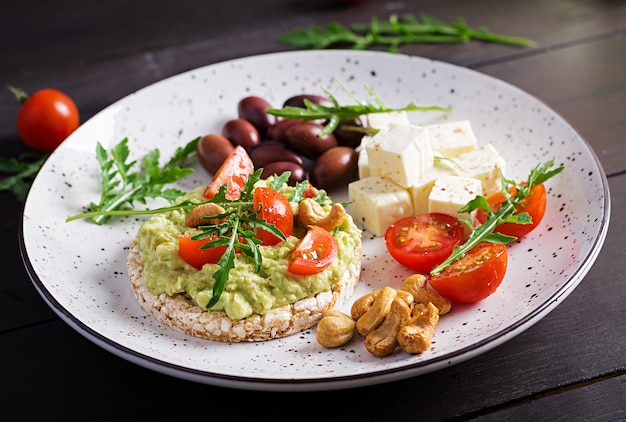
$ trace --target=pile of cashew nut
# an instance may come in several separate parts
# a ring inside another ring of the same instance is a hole
[[[365,338],[364,345],[369,352],[378,357],[390,355],[399,346],[405,351],[412,354],[418,354],[427,350],[430,346],[434,331],[440,316],[449,312],[451,308],[450,300],[427,288],[425,275],[415,274],[406,278],[398,290],[388,286],[379,290],[368,293],[355,300],[351,308],[351,315],[335,309],[325,311],[317,326],[316,340],[323,346],[330,348],[342,346],[352,339],[356,331]]]

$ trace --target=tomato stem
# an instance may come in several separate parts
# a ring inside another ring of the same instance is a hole
[[[11,85],[7,85],[7,87],[13,94],[20,105],[24,104],[30,97],[31,96],[21,89],[13,86]]]

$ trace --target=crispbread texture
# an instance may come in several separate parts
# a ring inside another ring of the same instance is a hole
[[[341,279],[333,285],[330,291],[320,293],[313,297],[300,300],[294,303],[275,308],[262,315],[255,314],[240,320],[232,320],[224,311],[209,311],[197,305],[189,296],[184,294],[168,295],[164,293],[157,296],[150,292],[144,277],[140,250],[137,243],[132,241],[127,259],[127,267],[131,285],[135,298],[143,310],[154,316],[160,323],[187,334],[212,340],[228,342],[245,342],[262,341],[290,336],[315,325],[321,318],[323,311],[343,304],[352,295],[359,280],[361,267],[361,244],[355,248],[354,258]]]

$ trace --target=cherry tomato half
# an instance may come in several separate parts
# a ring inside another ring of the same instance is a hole
[[[29,96],[22,91],[15,89],[24,95],[18,96],[18,100],[22,101],[22,105],[18,113],[16,123],[19,136],[30,148],[44,152],[51,152],[79,126],[79,112],[73,100],[63,92],[53,89],[42,89]]]
[[[306,189],[303,191],[302,196],[304,198],[315,198],[319,192],[310,182],[307,185]]]
[[[181,235],[179,238],[179,253],[183,260],[197,269],[201,269],[203,265],[209,263],[213,264],[217,263],[226,250],[226,246],[218,246],[214,248],[205,249],[201,249],[201,246],[214,239],[216,237],[198,240],[194,240],[188,235]]]
[[[212,199],[218,193],[219,189],[222,185],[227,184],[226,197],[231,200],[238,199],[250,174],[254,172],[253,162],[244,148],[239,145],[237,145],[216,172],[211,182],[205,190],[204,195],[207,199]]]
[[[442,295],[453,301],[464,303],[472,303],[480,301],[495,292],[503,280],[508,263],[508,254],[506,245],[483,242],[475,246],[462,258],[456,261],[441,273],[429,276],[429,282],[434,289]]]
[[[335,238],[326,230],[316,226],[311,226],[304,237],[298,243],[288,258],[290,262],[288,268],[289,272],[300,275],[310,275],[319,273],[331,265],[338,255],[338,248]]]
[[[277,227],[286,237],[292,235],[294,224],[294,218],[291,205],[282,193],[274,189],[262,187],[256,187],[253,193],[253,205],[255,210],[260,209],[258,216]],[[282,240],[271,233],[261,229],[256,229],[256,237],[261,240],[263,245],[275,245]]]
[[[532,224],[503,223],[497,226],[494,231],[503,234],[520,238],[526,235],[536,228],[542,220],[546,210],[547,197],[545,187],[542,183],[532,187],[528,196],[524,198],[521,204],[515,207],[515,214],[528,213],[532,220]],[[489,196],[487,199],[492,211],[497,211],[505,200],[503,192],[498,192]],[[476,215],[477,220],[482,224],[486,221],[487,215],[484,211],[479,209]],[[515,187],[510,187],[509,192],[513,198],[516,194]]]
[[[427,213],[403,218],[390,225],[385,233],[385,243],[390,254],[399,263],[418,272],[428,273],[437,265],[444,261],[452,252],[455,245],[459,245],[463,242],[464,228],[463,223],[449,215],[441,213]]]

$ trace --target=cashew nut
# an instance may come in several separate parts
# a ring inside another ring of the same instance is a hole
[[[357,330],[361,335],[366,336],[381,325],[390,309],[391,304],[396,297],[397,293],[394,288],[387,286],[381,289],[375,299],[370,309],[357,320],[356,326]]]
[[[357,320],[371,308],[373,304],[375,299],[380,292],[380,290],[376,290],[365,294],[354,301],[351,310],[352,319]],[[401,290],[396,290],[396,294],[398,298],[402,299],[407,305],[412,306],[414,299],[410,292]]]
[[[366,336],[364,343],[365,348],[374,355],[380,357],[386,356],[392,353],[398,344],[397,339],[398,332],[402,326],[406,325],[410,318],[410,309],[406,302],[398,296],[391,304],[389,311],[381,325]]]
[[[403,290],[398,289],[396,292],[398,298],[403,300],[409,307],[413,304],[415,300],[413,295],[410,292]]]
[[[341,346],[351,340],[354,334],[355,322],[350,316],[338,310],[331,309],[323,312],[322,317],[317,325],[317,332],[316,339],[322,346],[330,348]]]
[[[215,216],[224,213],[225,209],[219,205],[214,203],[204,203],[193,208],[187,215],[185,221],[185,225],[189,227],[197,227],[203,225],[218,224],[226,220],[223,218],[205,218],[208,217]]]
[[[306,227],[313,226],[319,226],[329,231],[339,226],[344,221],[346,214],[344,207],[338,203],[333,203],[333,204],[329,212],[326,212],[322,206],[312,198],[306,198],[299,203],[297,215],[302,224]]]
[[[376,297],[379,294],[380,290],[376,290],[368,293],[355,300],[352,305],[351,310],[351,314],[352,318],[356,321],[369,310],[372,306]]]
[[[430,301],[426,306],[416,306],[415,309],[419,311],[408,321],[408,323],[400,328],[397,334],[397,340],[400,347],[408,353],[417,354],[424,352],[430,347],[431,341],[434,334],[434,330],[439,320],[439,309]]]
[[[451,302],[446,298],[442,296],[438,293],[432,290],[428,289],[426,284],[427,280],[426,276],[419,274],[415,274],[406,278],[402,283],[400,289],[411,293],[416,303],[426,303],[431,302],[439,310],[439,314],[443,315],[447,313],[451,310]]]

